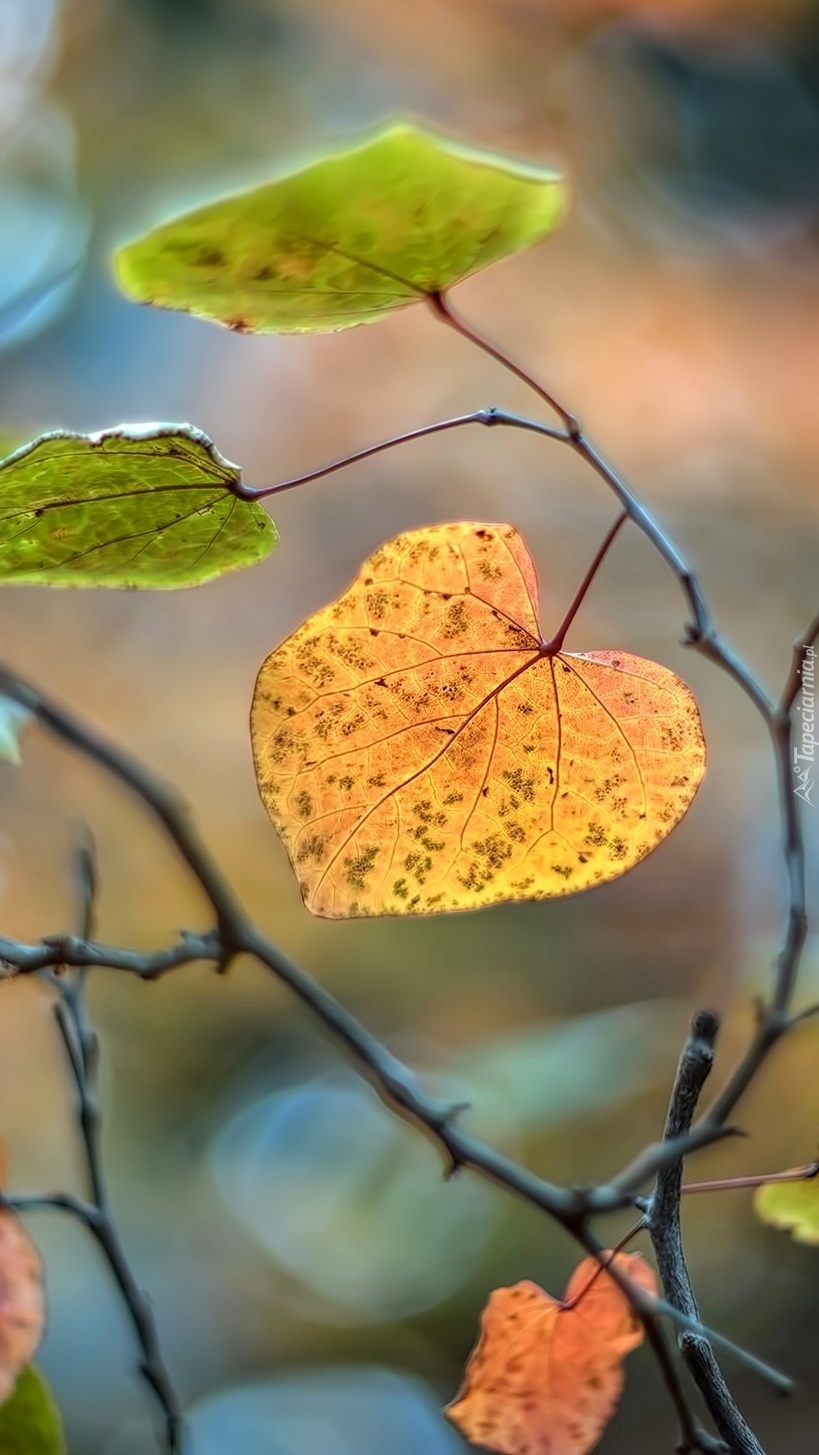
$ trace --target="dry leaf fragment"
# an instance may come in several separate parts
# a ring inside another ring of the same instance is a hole
[[[0,1210],[0,1404],[10,1396],[21,1370],[31,1359],[40,1341],[45,1321],[45,1305],[40,1257],[32,1241],[18,1220],[11,1212]]]
[[[572,1274],[562,1303],[529,1280],[493,1292],[483,1313],[479,1341],[468,1362],[463,1389],[445,1412],[469,1441],[504,1455],[584,1455],[595,1446],[613,1413],[623,1387],[623,1357],[642,1342],[643,1328],[612,1276],[603,1271],[588,1285],[599,1264],[592,1256],[582,1261]],[[615,1261],[622,1272],[649,1293],[657,1292],[654,1274],[640,1256],[618,1254]]]
[[[536,571],[521,538],[511,526],[466,522],[407,532],[375,552],[345,595],[313,616],[263,663],[256,686],[250,725],[260,795],[289,852],[308,909],[328,917],[463,910],[511,899],[538,899],[578,892],[619,876],[649,853],[683,816],[703,776],[705,753],[697,706],[688,688],[667,668],[623,652],[550,653],[538,623]]]

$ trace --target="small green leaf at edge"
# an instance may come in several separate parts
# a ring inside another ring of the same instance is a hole
[[[754,1204],[757,1215],[763,1222],[782,1231],[789,1232],[794,1240],[804,1244],[819,1245],[819,1176],[801,1181],[766,1183],[755,1192]]]
[[[60,1414],[46,1383],[34,1366],[28,1365],[22,1370],[12,1393],[0,1407],[0,1455],[65,1455],[66,1447]]]
[[[234,569],[254,564],[272,551],[278,539],[274,524],[259,504],[240,500],[229,488],[241,480],[240,469],[223,458],[209,438],[189,425],[128,425],[87,435],[60,432],[44,435],[0,461],[0,584],[121,587],[169,589],[196,585]]]
[[[375,321],[395,309],[447,290],[470,274],[549,235],[565,211],[565,187],[559,173],[458,143],[406,123],[385,128],[354,148],[330,155],[272,182],[214,202],[156,228],[116,253],[115,270],[120,287],[136,300],[154,306],[189,311],[241,331],[303,332],[335,330]]]

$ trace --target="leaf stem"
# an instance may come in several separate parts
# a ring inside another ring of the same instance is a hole
[[[597,1261],[596,1268],[582,1288],[569,1300],[560,1300],[561,1307],[566,1310],[576,1307],[586,1295],[602,1273],[606,1271],[615,1258],[640,1232],[645,1230],[648,1225],[647,1218],[644,1214],[615,1244],[607,1253],[607,1261]]]
[[[627,510],[623,510],[612,525],[595,555],[573,600],[558,630],[548,643],[544,643],[544,655],[557,655],[562,649],[565,638],[584,600],[609,549],[621,528],[629,518]]]
[[[490,407],[445,419],[392,436],[314,469],[271,486],[252,487],[239,480],[226,481],[226,489],[241,500],[256,501],[283,493],[324,478],[350,466],[410,442],[476,424],[490,427],[494,425],[511,425],[519,427],[523,424],[516,415]],[[557,440],[565,438],[562,431],[542,425],[538,430]]]
[[[580,436],[580,429],[576,417],[569,411],[526,370],[515,361],[503,350],[480,334],[453,312],[446,293],[434,292],[427,295],[427,301],[431,310],[436,317],[474,346],[478,348],[531,389],[560,419],[568,437],[574,439]]]
[[[805,1166],[770,1174],[762,1174],[690,1183],[684,1183],[680,1189],[681,1195],[727,1191],[753,1189],[773,1183],[785,1183],[810,1180],[819,1176],[819,1161],[815,1161]]]

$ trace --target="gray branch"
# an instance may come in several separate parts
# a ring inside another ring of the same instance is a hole
[[[675,1309],[697,1323],[701,1322],[684,1252],[681,1225],[682,1162],[678,1160],[666,1166],[658,1175],[648,1214],[648,1227],[666,1297]],[[677,1336],[678,1346],[718,1431],[732,1455],[764,1455],[764,1451],[734,1401],[708,1339],[702,1331],[680,1330]],[[689,1131],[703,1086],[712,1069],[719,1019],[709,1011],[695,1013],[678,1066],[667,1115],[665,1137],[674,1143]]]
[[[689,1408],[658,1318],[666,1314],[677,1325],[680,1346],[724,1441],[735,1455],[762,1455],[760,1447],[735,1406],[710,1348],[718,1337],[701,1324],[685,1264],[679,1226],[680,1171],[685,1155],[737,1132],[728,1119],[775,1044],[794,1022],[790,1006],[807,931],[804,850],[798,804],[791,783],[792,715],[798,689],[799,653],[819,637],[818,617],[797,644],[780,701],[776,704],[716,630],[698,579],[659,523],[586,437],[575,417],[506,355],[457,318],[442,295],[429,298],[436,316],[535,390],[561,418],[562,430],[492,408],[415,430],[268,490],[245,493],[254,496],[296,487],[408,440],[473,424],[524,429],[572,448],[609,487],[630,521],[639,528],[676,577],[691,613],[684,640],[735,681],[761,715],[771,738],[780,799],[787,913],[771,1001],[762,1008],[755,1036],[724,1087],[698,1123],[691,1126],[697,1098],[710,1068],[716,1022],[702,1018],[684,1051],[663,1141],[646,1149],[603,1187],[579,1190],[566,1188],[534,1175],[463,1131],[457,1121],[459,1107],[428,1097],[411,1071],[324,989],[261,934],[247,916],[174,791],[135,760],[9,671],[0,667],[0,693],[25,707],[46,729],[109,772],[140,798],[198,883],[217,924],[206,934],[185,933],[167,949],[143,952],[95,943],[87,914],[81,936],[57,935],[31,946],[0,937],[0,969],[19,974],[46,972],[58,988],[66,967],[78,967],[78,995],[88,966],[104,966],[149,980],[196,961],[212,962],[223,972],[239,954],[252,955],[286,985],[371,1082],[389,1108],[428,1134],[442,1151],[448,1175],[467,1167],[555,1219],[583,1247],[602,1259],[604,1253],[588,1225],[594,1215],[641,1203],[640,1187],[657,1177],[650,1222],[668,1300],[651,1299],[614,1265],[611,1271],[644,1324],[680,1420],[684,1449],[714,1454],[721,1444],[699,1426]],[[181,1417],[159,1353],[149,1306],[133,1281],[108,1213],[93,1109],[84,1103],[95,1058],[74,991],[63,991],[61,1029],[77,1085],[92,1193],[90,1204],[62,1193],[0,1200],[21,1210],[49,1206],[78,1216],[98,1235],[143,1346],[143,1371],[165,1408],[170,1450],[181,1450]],[[720,1340],[781,1389],[789,1382],[746,1353]]]

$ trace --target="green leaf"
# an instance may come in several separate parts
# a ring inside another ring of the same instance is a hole
[[[24,1368],[11,1395],[0,1407],[0,1455],[65,1455],[66,1447],[59,1412],[48,1388],[36,1369],[29,1365]]]
[[[170,588],[194,585],[265,557],[278,540],[272,521],[258,504],[239,500],[228,488],[240,480],[240,470],[222,457],[208,438],[188,425],[143,425],[122,427],[90,435],[59,433],[45,435],[0,462],[0,583],[91,586]]]
[[[19,742],[22,731],[32,720],[32,714],[25,708],[16,702],[0,694],[0,760],[16,764],[21,761]]]
[[[762,1221],[776,1228],[790,1232],[795,1241],[807,1244],[819,1245],[819,1176],[807,1180],[790,1182],[767,1183],[756,1192],[754,1201],[756,1212]]]
[[[547,236],[558,223],[565,207],[565,189],[557,171],[530,166],[402,124],[385,129],[361,146],[323,159],[291,175],[211,204],[161,226],[119,251],[114,264],[121,288],[139,301],[161,307],[190,311],[242,331],[298,332],[332,330],[374,321],[393,310],[450,288],[468,275]]]

